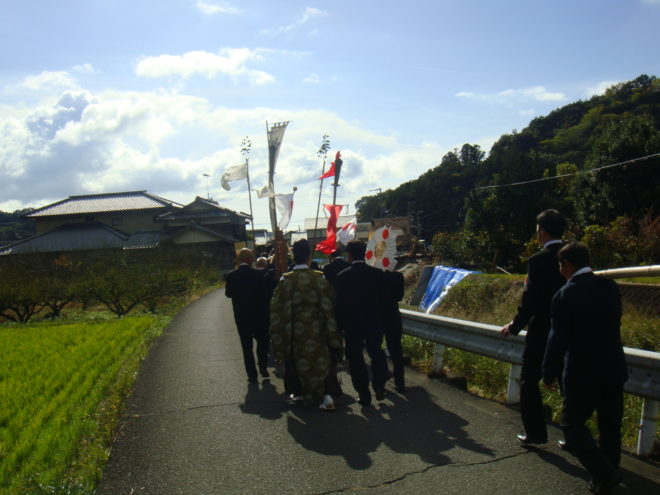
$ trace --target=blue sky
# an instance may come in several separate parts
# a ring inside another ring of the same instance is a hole
[[[316,213],[321,162],[316,156],[323,134],[330,135],[332,157],[340,149],[345,161],[337,202],[348,204],[353,214],[355,201],[375,188],[393,188],[437,165],[446,152],[467,142],[488,149],[501,134],[524,128],[530,120],[568,103],[602,92],[607,86],[645,74],[660,76],[660,0],[469,0],[288,2],[199,0],[60,0],[4,1],[0,23],[0,147],[0,211],[42,206],[70,195],[144,189],[184,204],[207,194],[207,172],[210,196],[231,209],[249,211],[246,182],[233,182],[231,192],[220,189],[220,177],[227,167],[241,163],[240,142],[247,135],[253,143],[250,159],[252,187],[264,186],[267,166],[266,122],[291,121],[281,148],[275,184],[277,192],[285,193],[298,186],[291,229]],[[267,204],[253,197],[256,227],[268,227]],[[331,202],[330,181],[324,181],[323,202]]]

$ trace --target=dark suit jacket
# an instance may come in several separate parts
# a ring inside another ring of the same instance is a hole
[[[550,326],[550,312],[552,296],[564,285],[565,280],[559,271],[557,254],[563,243],[554,243],[533,255],[528,261],[528,268],[526,282],[521,301],[516,314],[512,322],[511,333],[517,335],[526,325],[528,330],[526,340],[527,345],[544,347],[546,342]]]
[[[383,315],[386,308],[387,302],[383,271],[370,266],[363,262],[352,263],[352,264],[337,276],[336,285],[337,299],[337,322],[341,330],[345,332],[375,332],[383,334]]]
[[[400,332],[402,328],[401,316],[398,303],[403,299],[404,293],[404,278],[402,273],[395,271],[384,271],[383,273],[386,289],[387,298],[386,307],[384,315],[384,324],[386,333],[389,329],[394,332]]]
[[[247,265],[240,265],[239,267],[226,275],[225,295],[232,299],[232,304],[236,323],[239,328],[244,325],[266,325],[268,313],[268,306],[266,285],[263,273]]]
[[[346,261],[341,258],[337,258],[328,264],[323,267],[323,272],[326,279],[331,285],[335,286],[338,273],[350,266],[350,264]]]
[[[552,301],[552,325],[543,364],[543,380],[549,384],[558,376],[564,364],[563,378],[565,390],[571,390],[570,384],[576,381],[584,383],[599,383],[622,384],[627,380],[628,376],[620,335],[621,303],[619,289],[614,281],[597,276],[592,273],[585,273],[573,277],[557,292]]]

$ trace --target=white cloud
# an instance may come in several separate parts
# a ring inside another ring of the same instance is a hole
[[[226,2],[221,5],[205,1],[199,0],[196,4],[197,9],[206,15],[225,14],[240,14],[241,10]]]
[[[598,95],[602,95],[607,89],[617,83],[616,81],[603,81],[595,85],[588,87],[585,91],[585,96],[589,97]]]
[[[329,14],[325,11],[311,7],[307,7],[301,17],[291,24],[272,29],[266,29],[261,32],[264,34],[289,34],[298,31],[310,23],[314,19],[324,17]],[[308,35],[315,35],[318,33],[317,29],[313,29],[308,32]]]
[[[84,63],[86,64],[77,65],[72,68],[73,72],[88,73],[95,73],[96,71],[93,66],[89,63]]]
[[[394,136],[375,133],[358,123],[348,121],[330,111],[263,107],[240,109],[214,106],[206,99],[162,90],[157,92],[109,91],[97,93],[81,90],[69,90],[45,104],[34,104],[27,113],[0,110],[0,183],[4,184],[0,210],[11,211],[27,206],[38,207],[74,194],[144,189],[181,203],[189,203],[197,195],[206,195],[206,180],[202,173],[210,173],[210,194],[223,205],[234,210],[247,211],[247,184],[242,180],[232,185],[232,191],[226,192],[219,187],[219,178],[227,167],[241,161],[240,142],[247,134],[253,141],[250,163],[252,187],[260,187],[266,184],[268,158],[264,122],[291,121],[285,135],[277,166],[276,189],[285,193],[298,186],[293,220],[299,221],[314,214],[318,197],[321,163],[316,154],[323,134],[330,133],[331,147],[328,162],[340,148],[344,161],[341,187],[338,191],[338,202],[351,204],[374,188],[387,189],[414,178],[439,163],[447,149],[434,142],[403,146]],[[257,223],[268,226],[267,202],[253,199]],[[325,181],[323,201],[331,197],[331,188]]]
[[[220,74],[228,75],[236,81],[240,78],[247,78],[252,85],[263,85],[275,82],[274,76],[263,71],[248,68],[246,63],[256,60],[261,60],[262,56],[258,50],[251,50],[247,48],[224,48],[217,54],[204,51],[193,51],[178,55],[163,55],[145,58],[138,63],[135,70],[136,74],[141,77],[158,78],[177,76],[185,79],[197,75],[205,76],[210,79]]]
[[[304,83],[313,84],[319,84],[320,82],[320,76],[317,74],[314,73],[310,74],[306,77],[303,80]]]
[[[502,103],[517,100],[523,101],[528,100],[532,100],[545,102],[550,101],[554,102],[567,100],[567,96],[563,93],[559,92],[551,92],[542,86],[534,86],[534,87],[519,89],[508,89],[495,94],[478,93],[462,91],[455,94],[456,97],[463,98],[485,100]]]
[[[519,89],[509,89],[501,92],[497,95],[507,98],[511,97],[514,98],[530,98],[539,101],[562,101],[567,99],[565,94],[557,92],[548,92],[544,86],[536,86],[531,88]]]
[[[78,88],[78,83],[67,71],[44,71],[35,76],[28,76],[16,86],[23,89],[27,89],[32,91],[72,89]]]

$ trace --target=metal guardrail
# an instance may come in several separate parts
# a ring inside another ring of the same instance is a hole
[[[439,372],[442,367],[442,354],[445,346],[457,348],[512,364],[507,393],[507,403],[519,403],[520,366],[524,347],[524,337],[520,335],[503,338],[499,333],[500,327],[491,325],[433,315],[401,309],[404,333],[437,343],[432,369]],[[644,401],[637,448],[637,455],[648,455],[653,449],[656,432],[656,423],[660,402],[660,353],[628,348],[624,348],[630,377],[624,388],[627,393],[643,397]]]

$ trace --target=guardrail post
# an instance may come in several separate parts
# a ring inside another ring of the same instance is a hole
[[[511,364],[508,382],[506,404],[515,404],[520,402],[520,381],[522,366],[517,364]]]
[[[443,355],[445,348],[445,346],[441,344],[436,344],[432,363],[431,370],[433,374],[441,374],[443,365]]]
[[[653,450],[656,436],[656,423],[658,415],[660,411],[660,401],[644,398],[643,400],[642,413],[640,425],[640,429],[637,446],[637,455],[643,456],[651,454]]]

